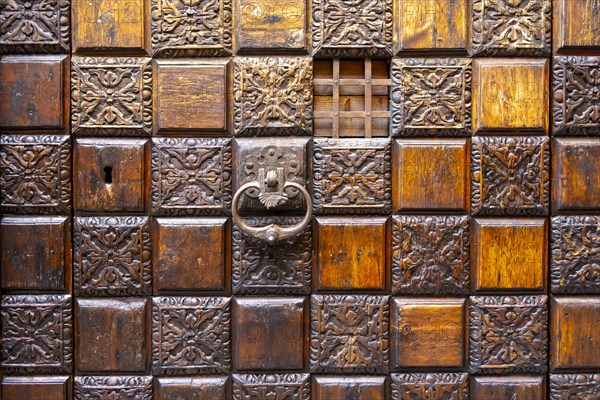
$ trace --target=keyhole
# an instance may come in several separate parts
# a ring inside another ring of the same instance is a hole
[[[112,184],[113,179],[112,176],[112,167],[108,166],[104,168],[104,180],[106,184]]]

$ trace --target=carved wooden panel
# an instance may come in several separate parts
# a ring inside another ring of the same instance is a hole
[[[270,245],[261,240],[245,234],[234,224],[232,238],[232,289],[234,294],[244,295],[248,294],[277,295],[310,294],[312,278],[312,261],[313,257],[312,244],[312,228],[310,224],[302,234],[287,240],[275,246]],[[244,222],[251,226],[266,226],[272,223],[282,226],[294,225],[300,223],[300,217],[289,216],[285,217],[250,217],[244,218]]]
[[[416,399],[417,400],[428,400],[432,398],[442,400],[469,400],[468,385],[468,374],[464,373],[405,373],[403,374],[391,374],[391,390],[392,400]]]
[[[554,0],[553,5],[553,48],[555,53],[571,54],[575,52],[584,51],[589,51],[596,52],[600,44],[600,3],[596,0]]]
[[[248,399],[265,400],[311,400],[309,374],[266,374],[262,375],[256,374],[240,374],[238,375],[233,375],[233,400],[244,400]]]
[[[596,397],[600,396],[600,374],[552,374],[550,377],[550,400],[575,400],[588,398],[592,399]]]
[[[386,377],[378,376],[333,376],[313,375],[312,400],[344,400],[348,399],[359,400],[384,400],[386,397]]]
[[[149,58],[121,57],[116,58],[98,57],[73,57],[71,75],[71,116],[72,130],[74,134],[86,134],[101,135],[105,134],[134,136],[135,135],[150,135],[152,128],[152,70]]]
[[[475,296],[470,298],[469,359],[469,372],[479,374],[538,373],[543,373],[547,372],[548,348],[548,308],[546,296]]]
[[[207,56],[224,56],[231,55],[232,47],[232,0],[201,0],[197,1],[175,0],[150,0],[151,38],[152,54],[157,57],[184,57]]]
[[[230,399],[230,380],[224,376],[193,377],[189,378],[173,377],[160,377],[154,380],[154,392],[156,400],[178,400],[183,399],[206,400],[226,400]]]
[[[233,80],[233,94],[234,130],[236,135],[245,136],[255,135],[264,136],[311,135],[313,128],[313,66],[312,59],[308,57],[238,57],[234,59]]]
[[[73,361],[73,329],[71,295],[48,295],[6,295],[2,297],[1,305],[2,329],[2,366],[5,371],[16,373],[71,373]]]
[[[3,212],[14,214],[69,214],[71,207],[71,145],[68,136],[48,135],[3,135],[0,139],[0,192],[0,206]]]
[[[492,377],[479,376],[471,378],[471,388],[470,392],[471,398],[480,399],[502,399],[537,400],[546,400],[546,381],[545,376],[498,376]]]
[[[157,215],[193,215],[228,214],[231,201],[232,159],[230,139],[208,138],[153,138],[151,165],[152,173],[151,195],[152,205],[152,214]]]
[[[506,215],[510,216],[527,215],[547,215],[549,211],[550,183],[550,146],[549,139],[544,137],[477,137],[473,138],[471,158],[471,206],[473,215]]]
[[[74,396],[75,400],[101,399],[119,398],[141,400],[153,400],[152,380],[152,376],[76,376],[74,380]]]
[[[395,9],[395,50],[402,52],[449,52],[466,53],[470,45],[470,32],[471,16],[469,10],[471,0],[400,0],[394,3]]]
[[[35,130],[41,129],[56,131],[63,134],[68,126],[69,111],[69,57],[65,55],[4,55],[0,60],[0,74],[2,78],[0,85],[0,130],[10,129]]]
[[[161,375],[182,375],[227,373],[230,369],[231,357],[230,345],[231,341],[231,312],[229,299],[220,297],[154,297],[152,301],[152,369],[154,374]]]
[[[600,256],[600,217],[592,216],[560,216],[552,218],[551,243],[551,282],[552,292],[557,294],[570,293],[579,293],[600,294],[600,267],[597,260]]]
[[[147,295],[151,293],[152,280],[150,227],[148,217],[76,217],[74,226],[73,243],[73,257],[74,291],[77,296]]]
[[[60,292],[71,291],[71,223],[67,217],[16,217],[3,217],[0,221],[0,235],[3,241],[3,246],[0,261],[2,266],[1,271],[1,282],[3,290],[25,290],[34,291],[38,290]]]
[[[467,294],[469,290],[470,249],[469,218],[465,216],[394,216],[392,220],[392,291],[396,294],[435,294],[439,295],[450,294]]]
[[[460,58],[410,58],[406,59],[394,59],[391,68],[392,82],[391,98],[392,104],[392,134],[402,136],[469,136],[471,131],[471,108],[472,72],[470,59]]]
[[[310,333],[310,368],[312,373],[384,373],[389,371],[389,300],[387,296],[345,295],[312,295],[311,300]]]
[[[2,384],[2,393],[5,398],[13,400],[28,400],[36,398],[48,400],[72,400],[72,382],[70,376],[25,376],[19,377],[15,376],[3,377]]]
[[[393,0],[312,0],[312,23],[313,55],[320,57],[379,57],[392,56],[392,31],[393,19],[392,12]]]

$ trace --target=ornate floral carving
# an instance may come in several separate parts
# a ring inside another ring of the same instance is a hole
[[[74,288],[77,295],[95,296],[116,295],[142,295],[151,293],[151,247],[149,222],[147,217],[79,217],[75,219],[73,272]]]
[[[235,134],[240,135],[312,135],[313,123],[313,66],[311,57],[267,57],[255,58],[246,57],[234,59],[234,120]]]
[[[154,297],[153,301],[152,318],[152,342],[153,354],[152,365],[154,374],[195,374],[202,373],[206,374],[229,373],[231,360],[230,345],[231,314],[229,299],[219,297]]]
[[[550,54],[552,28],[551,19],[552,11],[551,0],[473,0],[472,46],[474,55],[519,55],[542,56]]]
[[[600,374],[554,374],[550,376],[550,400],[589,400],[600,399]]]
[[[315,139],[313,147],[313,196],[315,213],[324,214],[350,213],[355,214],[388,214],[391,210],[391,142],[386,139]]]
[[[70,1],[66,0],[7,0],[0,3],[0,53],[48,53],[68,52],[70,48]]]
[[[71,183],[70,162],[70,142],[68,136],[48,135],[32,135],[28,136],[14,135],[4,135],[0,140],[0,198],[2,210],[8,213],[17,214],[70,214]]]
[[[433,136],[469,136],[471,131],[471,89],[472,73],[471,60],[458,58],[421,59],[394,59],[391,67],[392,83],[391,95],[392,107],[392,134],[404,136],[420,136],[424,135]]]
[[[402,400],[406,399],[419,400],[427,400],[431,399],[440,400],[468,400],[468,374],[464,373],[412,373],[408,374],[391,374],[392,384],[391,394],[393,400]]]
[[[152,210],[155,215],[184,215],[207,214],[228,214],[231,203],[231,174],[232,164],[230,140],[213,138],[184,139],[176,138],[160,138],[153,140],[152,159]]]
[[[74,398],[78,400],[94,400],[98,399],[117,400],[152,400],[153,396],[152,387],[152,376],[76,376],[74,380]]]
[[[549,166],[550,162],[549,139],[545,137],[474,137],[472,143],[471,166],[472,174],[471,205],[473,215],[547,215],[549,211],[550,180]]]
[[[386,373],[389,369],[389,302],[387,296],[343,295],[313,295],[311,304],[310,372],[325,373]]]
[[[551,249],[551,265],[552,293],[581,293],[600,294],[600,217],[592,216],[561,216],[552,218]]]
[[[70,373],[72,365],[72,318],[71,297],[67,295],[11,295],[2,297],[1,313],[2,317],[2,367],[8,371],[20,373],[34,373],[47,372]]]
[[[343,57],[347,56],[358,57],[384,57],[392,55],[392,27],[393,21],[392,12],[393,4],[392,0],[313,0],[312,30],[313,34],[313,55],[321,57]]]
[[[558,56],[553,58],[553,87],[554,91],[553,102],[553,132],[558,135],[596,135],[600,133],[600,57]]]
[[[227,56],[232,54],[232,0],[151,0],[151,15],[152,47],[154,56],[169,57],[219,56]]]
[[[122,57],[118,58],[73,57],[71,76],[71,117],[73,132],[77,134],[150,135],[152,130],[152,69],[149,58]]]
[[[469,345],[470,367],[470,372],[487,374],[496,373],[544,373],[547,369],[548,337],[548,317],[547,296],[483,296],[470,298],[470,341]]]
[[[245,400],[249,399],[258,400],[310,400],[310,381],[309,374],[277,374],[263,375],[246,374],[242,375],[233,375],[233,400]]]
[[[469,260],[470,250],[469,217],[465,216],[394,216],[392,226],[392,285],[394,293],[407,294],[469,294]]]
[[[243,234],[234,224],[232,238],[232,285],[234,294],[310,294],[311,289],[312,263],[312,230],[310,224],[301,235],[272,246],[262,240]],[[301,217],[263,217],[243,218],[249,226],[265,226],[271,224],[286,226],[299,224]]]

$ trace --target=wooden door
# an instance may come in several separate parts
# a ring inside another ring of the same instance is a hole
[[[60,0],[0,0],[0,81],[1,387],[4,400],[128,399],[263,400],[542,400],[600,400],[600,0]]]

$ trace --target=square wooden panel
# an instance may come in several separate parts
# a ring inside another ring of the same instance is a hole
[[[72,335],[73,329],[71,295],[4,295],[2,299],[1,306],[2,328],[2,367],[6,372],[19,374],[30,373],[71,373],[73,357],[73,340]]]
[[[388,219],[384,217],[318,217],[315,223],[315,276],[314,289],[318,291],[358,291],[362,290],[383,291],[388,287],[389,255],[388,257],[389,228]]]
[[[53,53],[70,52],[70,2],[55,0],[49,1],[35,0],[33,1],[16,1],[3,3],[0,15],[0,25],[3,29],[0,35],[0,52],[5,53]]]
[[[72,60],[71,83],[71,118],[72,130],[74,134],[103,135],[122,135],[129,136],[150,135],[152,131],[152,69],[149,58],[125,57],[112,58],[102,57],[80,57],[74,56]]]
[[[149,0],[109,0],[81,1],[72,1],[72,38],[73,52],[80,53],[99,52],[147,54],[150,48],[150,7]]]
[[[394,216],[392,220],[392,290],[394,294],[438,294],[468,294],[469,290],[470,239],[469,216]]]
[[[237,48],[238,53],[247,53],[265,50],[272,52],[305,52],[307,48],[307,0],[235,0],[236,14],[236,26]]]
[[[28,400],[33,399],[56,400],[72,400],[72,385],[70,376],[22,376],[24,377],[9,376],[2,379],[2,394],[5,399],[14,400]]]
[[[161,377],[154,380],[154,400],[179,400],[183,399],[206,400],[226,400],[230,399],[230,382],[227,376],[214,376],[209,377],[199,377],[181,378]]]
[[[508,399],[531,400],[546,400],[546,376],[499,376],[489,377],[477,376],[471,378],[471,384],[470,397],[476,399]]]
[[[389,298],[385,296],[343,295],[311,295],[310,320],[310,369],[312,373],[387,373],[389,369]]]
[[[472,47],[473,55],[480,56],[506,56],[515,55],[546,56],[550,54],[552,30],[552,11],[551,0],[528,0],[517,2],[510,0],[473,0],[472,7]]]
[[[231,312],[229,299],[222,297],[152,297],[152,370],[155,375],[184,375],[229,373],[231,360]]]
[[[391,361],[393,369],[408,368],[463,368],[466,357],[466,300],[462,298],[431,298],[397,297],[392,300],[391,334],[392,352]]]
[[[68,136],[48,135],[3,135],[0,139],[0,192],[0,206],[3,211],[10,214],[70,214],[71,206],[71,144]]]
[[[559,53],[566,54],[578,52],[596,52],[600,44],[600,23],[599,4],[594,0],[554,0],[553,5],[553,49],[555,53]]]
[[[551,225],[551,282],[552,292],[557,294],[570,293],[579,293],[600,294],[600,275],[598,271],[597,260],[600,255],[600,216],[560,216],[552,218]]]
[[[545,373],[547,369],[548,353],[548,296],[480,296],[470,298],[469,359],[469,373],[477,374]]]
[[[474,133],[479,134],[491,132],[531,132],[548,133],[549,121],[549,63],[548,59],[518,58],[481,58],[473,60],[473,106],[472,113]]]
[[[233,80],[233,97],[234,131],[237,136],[249,136],[253,135],[266,136],[311,135],[313,128],[313,63],[311,57],[240,57],[234,59]]]
[[[312,270],[312,227],[310,224],[302,233],[295,237],[279,242],[275,247],[260,239],[242,233],[236,225],[233,226],[232,243],[232,286],[234,294],[245,294],[250,295],[261,294],[265,295],[272,294],[290,295],[295,294],[310,294],[311,290]],[[264,217],[248,217],[243,219],[248,226],[266,226],[272,224],[283,226],[298,225],[301,221],[301,217],[290,216]]]
[[[317,57],[384,57],[392,55],[393,35],[393,14],[393,0],[362,0],[349,2],[344,0],[312,0],[312,39],[313,55]]]
[[[230,265],[229,225],[226,218],[157,218],[153,220],[153,260],[154,294],[161,294],[191,292],[227,292],[229,287]]]
[[[590,399],[600,396],[600,374],[585,374],[579,373],[575,374],[550,374],[550,400],[558,400],[571,398],[574,399],[585,399],[586,397]]]
[[[548,229],[546,219],[539,218],[531,219],[505,218],[507,219],[474,219],[471,239],[472,245],[471,263],[472,289],[476,291],[545,291],[547,284],[547,243]]]
[[[151,165],[152,173],[151,196],[153,215],[197,215],[228,214],[231,203],[232,161],[232,151],[229,139],[209,138],[153,138]]]
[[[517,216],[528,215],[539,216],[548,215],[550,206],[550,143],[547,137],[474,137],[472,141],[471,164],[471,207],[473,215],[504,215]]]
[[[596,212],[600,210],[600,163],[596,162],[600,157],[600,138],[561,138],[554,140],[552,150],[552,209],[554,213],[569,212]]]
[[[149,176],[149,141],[144,139],[80,139],[75,139],[74,154],[74,199],[75,209],[80,212],[123,212],[141,213],[145,211],[146,207]]]
[[[225,56],[231,55],[232,49],[232,0],[203,0],[191,2],[183,0],[150,0],[151,5],[151,30],[152,52],[153,56],[166,57]]]
[[[120,376],[110,375],[108,376],[76,376],[74,379],[74,396],[75,400],[84,399],[107,399],[114,396],[139,400],[153,400],[152,380],[152,376]]]
[[[5,130],[21,129],[34,130],[40,129],[57,131],[62,133],[67,130],[69,114],[69,57],[65,55],[5,55],[0,60],[0,75],[2,79],[0,86],[0,129]]]
[[[550,307],[551,312],[550,343],[550,366],[552,371],[576,370],[580,369],[592,371],[597,371],[600,367],[600,302],[597,297],[588,296],[570,297],[552,296]]]
[[[394,3],[394,10],[396,26],[395,37],[395,50],[402,52],[449,52],[466,53],[470,47],[470,27],[471,23],[470,6],[470,0],[400,0]]]
[[[183,59],[181,60],[153,60],[153,80],[154,134],[183,133],[188,132],[192,133],[219,132],[224,135],[229,128],[229,59]],[[197,109],[199,112],[190,112]]]
[[[232,346],[234,369],[238,371],[243,370],[303,370],[306,363],[304,355],[306,338],[304,326],[308,321],[308,305],[305,298],[299,297],[277,298],[273,297],[265,298],[236,298],[233,303],[233,329],[236,333]]]
[[[388,137],[390,128],[389,93],[391,82],[389,68],[389,62],[385,60],[349,60],[336,58],[332,60],[315,60],[314,98],[315,136],[339,138],[337,137]]]
[[[308,374],[298,374],[271,374],[267,375],[251,374],[245,374],[233,375],[233,400],[244,400],[252,398],[265,399],[277,399],[277,397],[285,396],[285,400],[305,400],[310,399],[310,378]]]
[[[73,253],[74,293],[79,296],[147,295],[151,294],[152,279],[150,225],[147,217],[76,217],[74,226],[73,243]]]
[[[386,377],[382,376],[334,376],[314,375],[312,382],[312,400],[344,400],[348,399],[359,400],[386,400]]]
[[[391,374],[391,389],[392,399],[423,399],[434,398],[437,400],[469,400],[468,383],[468,374],[464,373],[405,373],[403,374]]]
[[[597,77],[600,73],[600,57],[556,56],[553,60],[553,134],[558,135],[600,135],[600,107],[598,100],[600,93],[600,81]]]
[[[86,299],[76,298],[75,317],[75,325],[77,326],[75,355],[77,372],[107,373],[114,372],[144,372],[148,369],[150,337],[146,334],[150,328],[149,307],[148,299],[128,297],[130,298]],[[78,382],[76,378],[76,387]]]
[[[387,139],[315,139],[313,143],[313,207],[316,214],[388,214],[391,210],[391,142]]]
[[[0,236],[2,240],[1,267],[1,277],[2,289],[9,291],[13,290],[46,291],[64,292],[71,290],[71,225],[69,217],[3,217],[0,221]]]
[[[471,128],[472,67],[470,59],[462,58],[395,58],[392,63],[391,73],[392,79],[391,99],[392,103],[392,134],[402,136],[470,136]]]
[[[469,148],[468,139],[404,139],[394,141],[392,174],[393,190],[392,204],[394,212],[433,211],[469,212]]]

